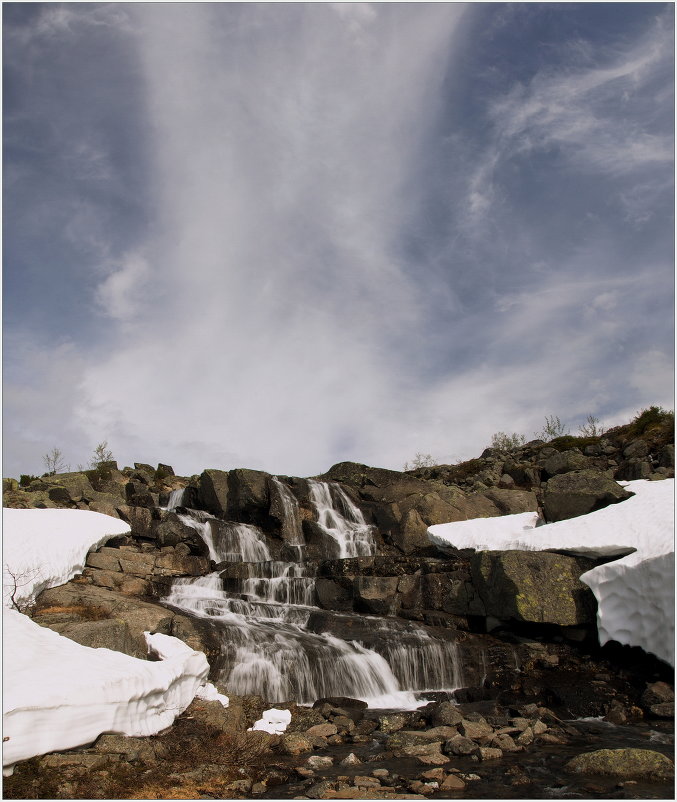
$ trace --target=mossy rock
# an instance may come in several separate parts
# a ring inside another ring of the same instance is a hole
[[[621,779],[629,779],[659,782],[667,782],[672,780],[674,776],[674,764],[672,760],[661,753],[652,750],[627,748],[628,749],[603,749],[579,755],[568,762],[565,766],[565,770],[571,773],[611,776]]]

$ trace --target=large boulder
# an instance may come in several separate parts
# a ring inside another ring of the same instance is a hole
[[[394,613],[397,606],[397,595],[398,577],[357,576],[354,581],[355,609],[359,612],[382,616]]]
[[[570,773],[578,774],[611,776],[620,780],[636,780],[660,782],[670,782],[674,776],[674,764],[672,760],[661,753],[652,750],[627,748],[625,749],[601,749],[576,756],[567,763],[564,768]]]
[[[215,469],[205,469],[199,478],[199,482],[197,498],[199,508],[218,516],[225,516],[229,505],[229,473],[224,471]]]
[[[591,463],[589,459],[576,449],[572,449],[553,454],[545,460],[543,467],[545,472],[549,477],[573,471],[578,471],[587,469]]]
[[[583,515],[630,498],[632,494],[627,491],[616,482],[601,473],[591,470],[582,470],[557,475],[548,480],[545,486],[544,501],[544,513],[547,523],[564,520]]]
[[[586,625],[595,621],[596,603],[591,590],[579,580],[580,575],[595,565],[592,561],[548,552],[498,551],[488,551],[475,554],[471,559],[471,569],[474,585],[484,603],[486,614],[501,620],[513,620],[569,626]]]
[[[71,472],[42,477],[39,481],[50,488],[59,487],[63,488],[66,492],[68,501],[77,502],[94,498],[94,489],[86,474],[82,472]]]
[[[271,475],[261,471],[245,469],[235,469],[229,472],[229,488],[228,511],[234,520],[256,522],[267,516],[270,505],[269,480]]]

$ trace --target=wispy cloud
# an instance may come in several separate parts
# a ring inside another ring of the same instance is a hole
[[[472,59],[489,48],[483,37],[520,36],[512,6],[500,6],[486,28],[479,4],[84,4],[41,9],[6,28],[11,73],[21,89],[9,104],[8,131],[16,205],[13,253],[24,269],[15,271],[9,289],[30,325],[17,326],[17,363],[11,370],[12,450],[25,461],[57,444],[46,399],[64,375],[54,415],[68,421],[68,439],[82,449],[107,439],[121,462],[168,460],[181,472],[238,465],[308,475],[346,458],[398,468],[418,450],[448,459],[475,456],[496,430],[533,432],[546,414],[607,416],[626,406],[665,401],[670,358],[670,240],[661,201],[669,191],[670,125],[658,108],[671,88],[669,27],[661,17],[602,50],[578,37],[559,46],[557,62],[527,70],[496,88]],[[94,39],[101,57],[91,76],[81,73]],[[48,301],[59,293],[70,306],[59,318]],[[31,294],[32,274],[50,290]],[[510,55],[522,67],[526,44]],[[41,149],[21,148],[39,134]]]

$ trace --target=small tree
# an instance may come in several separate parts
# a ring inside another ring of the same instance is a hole
[[[423,454],[419,452],[415,456],[411,462],[405,462],[403,470],[405,471],[418,469],[425,467],[431,467],[437,464],[435,458],[430,454]]]
[[[515,450],[525,444],[526,440],[524,435],[516,433],[508,434],[502,431],[494,434],[491,439],[491,448],[501,451],[510,451]]]
[[[91,468],[96,469],[103,467],[106,463],[114,461],[112,451],[109,449],[107,441],[103,441],[98,444],[94,450],[93,456],[90,461]]]
[[[553,415],[545,417],[545,426],[541,431],[536,433],[536,437],[545,441],[549,441],[569,434],[569,429],[563,424],[558,416]]]
[[[592,415],[588,415],[586,419],[586,423],[581,425],[579,429],[581,436],[588,437],[598,437],[604,434],[605,429],[601,424],[600,419]]]
[[[4,594],[11,608],[16,610],[21,613],[26,613],[31,606],[32,598],[26,599],[21,596],[20,589],[32,584],[39,573],[39,569],[27,569],[20,572],[16,572],[5,563],[4,568],[3,584],[4,586]]]
[[[63,457],[63,453],[58,447],[54,447],[50,452],[46,453],[43,457],[43,461],[46,470],[46,474],[51,476],[64,471],[66,467]]]

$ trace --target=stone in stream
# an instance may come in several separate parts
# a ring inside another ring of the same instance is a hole
[[[326,756],[312,755],[306,759],[306,764],[310,769],[316,770],[326,768],[333,766],[333,758]]]
[[[623,749],[603,749],[579,755],[568,762],[564,768],[569,773],[609,776],[627,780],[632,779],[659,782],[666,782],[674,779],[674,763],[670,758],[656,751],[643,749],[627,748]]]

